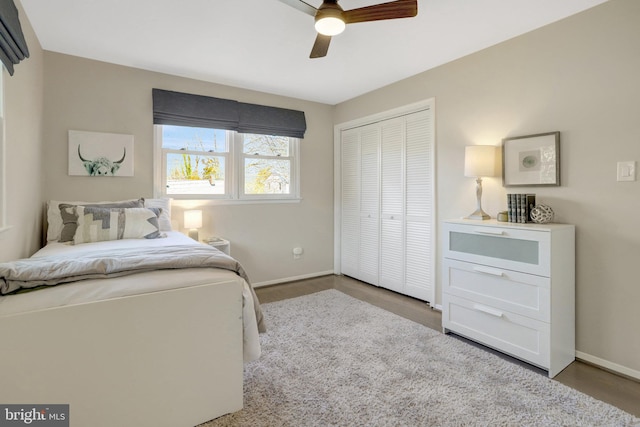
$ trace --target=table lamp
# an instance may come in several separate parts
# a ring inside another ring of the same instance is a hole
[[[472,177],[476,178],[476,187],[477,209],[466,218],[469,219],[483,220],[490,219],[490,215],[483,211],[481,206],[482,188],[482,177],[491,177],[496,176],[496,156],[498,147],[486,145],[465,146],[465,168],[464,173],[465,177]]]
[[[188,236],[197,241],[199,240],[198,229],[202,227],[202,210],[184,210],[184,227],[190,230]]]

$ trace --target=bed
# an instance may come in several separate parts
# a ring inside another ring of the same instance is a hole
[[[236,261],[214,248],[194,241],[178,232],[171,231],[167,208],[154,211],[165,226],[158,226],[158,238],[129,238],[82,243],[60,242],[55,229],[61,226],[48,218],[48,226],[54,228],[53,239],[29,259],[1,264],[0,273],[4,296],[0,296],[0,356],[4,365],[0,372],[0,403],[5,404],[69,404],[71,426],[193,426],[242,408],[243,363],[260,356],[259,331],[264,329],[258,302],[242,268]],[[169,252],[188,254],[186,262],[166,261]],[[56,212],[49,204],[48,215]],[[26,273],[32,281],[22,281]],[[121,208],[106,208],[113,212]],[[146,259],[156,260],[147,265]]]

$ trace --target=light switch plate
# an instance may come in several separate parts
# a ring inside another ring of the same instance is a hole
[[[636,161],[622,161],[617,163],[617,181],[636,181]]]

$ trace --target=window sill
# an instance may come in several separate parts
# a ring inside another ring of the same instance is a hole
[[[191,208],[196,204],[199,206],[234,205],[268,204],[296,204],[301,202],[303,198],[281,199],[244,199],[240,200],[236,199],[201,199],[196,197],[192,199],[182,199],[172,198],[172,205],[185,208]],[[167,198],[172,196],[163,196]]]

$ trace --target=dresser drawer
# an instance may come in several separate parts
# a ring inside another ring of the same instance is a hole
[[[471,339],[476,340],[488,346],[522,359],[544,369],[549,369],[550,345],[550,325],[546,323],[500,309],[452,295],[443,294],[443,303],[444,307],[442,321],[445,332],[451,331]]]
[[[482,304],[490,306],[545,322],[550,322],[550,278],[544,277],[455,260],[444,258],[443,263],[443,287],[442,292],[475,301]]]
[[[549,277],[550,273],[550,233],[535,228],[527,229],[512,227],[495,227],[477,224],[444,223],[443,244],[444,257],[447,258],[473,262],[490,266]]]

